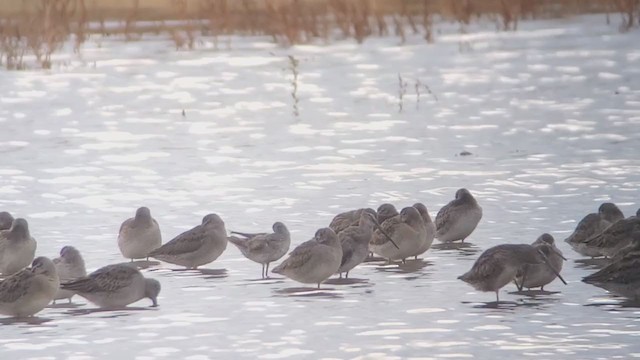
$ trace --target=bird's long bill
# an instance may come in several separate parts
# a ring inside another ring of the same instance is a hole
[[[566,286],[567,284],[567,283],[560,274],[550,263],[546,255],[539,249],[538,250],[539,254],[541,255],[543,260],[545,263],[555,274]]]
[[[377,220],[374,219],[374,223],[377,229],[380,230],[380,231],[397,249],[401,249],[399,247],[392,239],[381,227],[377,221]]]
[[[559,256],[565,261],[567,261],[567,258],[564,257],[560,251],[556,248],[552,246],[550,247],[555,254]]]

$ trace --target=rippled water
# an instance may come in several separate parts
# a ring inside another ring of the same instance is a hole
[[[61,57],[62,67],[53,71],[0,72],[0,208],[28,218],[41,255],[54,256],[67,243],[82,250],[89,270],[122,260],[116,245],[117,227],[141,205],[147,205],[160,224],[165,241],[195,224],[208,212],[220,213],[230,230],[267,231],[276,219],[288,223],[295,245],[308,239],[338,211],[388,202],[404,207],[418,200],[425,202],[433,216],[462,186],[470,188],[484,208],[484,219],[462,249],[433,248],[423,260],[396,267],[370,262],[351,271],[355,280],[347,284],[327,284],[322,291],[301,290],[301,285],[285,279],[258,280],[261,266],[244,259],[233,246],[203,271],[178,271],[166,264],[150,267],[145,274],[162,281],[160,307],[152,310],[144,300],[130,311],[99,312],[76,296],[74,306],[48,307],[29,323],[0,319],[0,357],[4,359],[183,358],[354,358],[358,357],[493,358],[500,356],[540,358],[640,358],[640,311],[601,289],[579,282],[595,268],[575,261],[578,257],[563,241],[584,214],[595,211],[601,202],[612,200],[628,215],[638,208],[640,116],[640,54],[636,33],[620,34],[598,17],[524,23],[517,33],[496,33],[490,28],[465,35],[443,34],[433,46],[415,38],[400,47],[395,39],[373,39],[360,46],[348,42],[281,49],[260,38],[233,39],[230,50],[213,50],[207,42],[198,51],[176,52],[169,42],[154,40],[128,43],[106,39],[78,56]],[[562,272],[570,285],[555,282],[546,288],[550,293],[524,296],[508,285],[501,293],[502,305],[492,308],[493,293],[479,293],[455,278],[467,270],[482,250],[500,243],[531,243],[542,231],[553,234],[569,260]],[[298,116],[294,115],[288,54],[299,60]],[[399,73],[407,84],[399,112]],[[433,91],[422,88],[419,100],[414,87],[418,79]]]

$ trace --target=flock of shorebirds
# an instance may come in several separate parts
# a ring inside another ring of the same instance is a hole
[[[392,204],[381,204],[378,209],[364,208],[341,213],[335,216],[328,227],[317,230],[313,238],[297,246],[272,272],[306,284],[320,284],[335,274],[348,277],[350,271],[374,254],[392,262],[416,258],[430,249],[434,239],[444,242],[464,241],[475,229],[482,217],[482,209],[471,193],[465,188],[456,191],[455,198],[438,212],[434,222],[423,204],[417,203],[398,212]],[[59,258],[35,257],[37,242],[30,236],[27,220],[14,217],[8,212],[0,212],[0,274],[5,277],[0,283],[0,314],[16,317],[33,316],[53,301],[72,298],[76,293],[102,308],[111,309],[121,308],[146,297],[156,306],[161,287],[157,280],[144,277],[138,269],[129,263],[107,265],[87,275],[83,259],[79,251],[71,246],[63,246]],[[117,243],[123,256],[130,260],[151,258],[192,269],[213,262],[225,251],[228,242],[234,244],[246,258],[262,265],[261,278],[268,278],[270,264],[284,257],[289,250],[291,239],[287,227],[281,222],[273,223],[273,233],[227,232],[224,221],[216,214],[207,214],[200,224],[163,244],[158,224],[147,207],[140,207],[134,217],[122,222]],[[574,232],[566,240],[578,253],[591,257],[607,257],[612,263],[582,280],[600,286],[618,294],[635,299],[640,298],[640,212],[626,219],[616,205],[607,202],[600,206],[598,213],[589,214],[579,222]],[[491,247],[482,253],[469,271],[458,278],[480,291],[495,292],[498,302],[500,289],[513,281],[519,290],[545,287],[557,277],[566,284],[560,273],[565,259],[551,235],[544,233],[533,244],[504,244]]]

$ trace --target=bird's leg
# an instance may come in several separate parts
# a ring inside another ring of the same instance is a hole
[[[406,264],[406,258],[404,259],[402,259],[402,263],[405,264]]]
[[[499,290],[500,289],[496,290],[496,303],[499,303]]]
[[[346,272],[345,278],[349,278],[348,277],[349,272]]]
[[[522,279],[520,286],[518,287],[518,291],[523,291],[524,285],[526,278],[528,267],[529,266],[525,265],[524,268]]]
[[[339,275],[339,279],[342,279],[342,274],[340,271]]]
[[[319,291],[320,287],[320,283],[317,284],[317,288]]]
[[[72,302],[71,298],[68,298],[68,304],[71,304]]]
[[[418,260],[418,256],[416,255],[414,258],[414,260]]]
[[[541,291],[544,291],[544,286],[545,285],[541,286]]]
[[[134,261],[133,257],[131,260],[130,258],[130,262],[133,262]]]
[[[265,278],[267,278],[268,280],[269,276],[268,274],[269,268],[270,263],[267,263],[266,266],[265,274]]]

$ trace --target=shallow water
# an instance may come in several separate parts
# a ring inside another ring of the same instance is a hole
[[[462,187],[470,188],[484,208],[484,218],[464,248],[433,247],[424,259],[396,267],[373,261],[352,270],[350,283],[329,281],[320,292],[285,279],[257,280],[261,266],[244,259],[233,246],[203,271],[180,271],[166,264],[147,267],[144,274],[160,280],[163,287],[158,308],[148,308],[148,299],[129,311],[101,312],[76,297],[76,305],[48,307],[29,323],[0,319],[1,359],[185,358],[190,360],[245,357],[256,358],[494,358],[500,356],[536,358],[640,358],[640,311],[602,290],[579,281],[597,267],[575,261],[580,258],[563,241],[579,219],[605,201],[615,201],[627,215],[638,208],[640,116],[640,50],[636,47],[637,33],[620,34],[599,17],[522,23],[517,33],[497,33],[481,29],[466,35],[444,34],[431,46],[416,38],[399,47],[396,39],[373,39],[360,46],[348,42],[281,49],[261,38],[233,39],[230,50],[213,50],[208,42],[195,51],[176,52],[171,44],[157,39],[128,43],[108,39],[83,50],[82,56],[58,56],[63,65],[52,71],[0,72],[0,208],[27,218],[41,255],[55,256],[63,245],[72,244],[81,250],[90,270],[122,260],[115,242],[120,223],[142,205],[150,207],[167,240],[198,223],[204,214],[215,211],[224,218],[228,230],[267,231],[279,219],[291,229],[294,245],[308,239],[338,211],[388,202],[404,207],[418,200],[425,202],[433,216]],[[568,259],[563,271],[567,287],[557,281],[545,288],[549,293],[515,294],[511,284],[501,291],[502,304],[495,308],[493,293],[479,293],[455,278],[467,270],[483,249],[501,243],[531,243],[542,231],[552,233]],[[296,117],[287,54],[300,59]],[[407,83],[400,112],[398,73]],[[422,87],[418,102],[415,86],[417,80],[431,88],[433,96]]]

